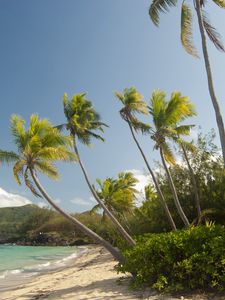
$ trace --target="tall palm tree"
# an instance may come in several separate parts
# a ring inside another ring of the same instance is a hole
[[[127,228],[129,225],[126,218],[127,214],[131,213],[134,207],[137,196],[139,192],[135,189],[135,185],[139,182],[130,171],[125,173],[123,172],[118,174],[118,178],[115,179],[111,178],[107,178],[103,181],[97,178],[97,182],[100,188],[96,192],[100,198],[114,215],[116,215],[120,221],[125,221]],[[91,212],[95,212],[102,208],[98,203],[92,208]],[[103,220],[105,220],[105,214],[103,211]]]
[[[195,115],[194,107],[189,101],[188,97],[184,97],[178,92],[172,93],[170,100],[166,102],[166,94],[162,91],[158,90],[153,92],[152,96],[150,101],[149,112],[153,120],[154,128],[151,128],[151,137],[155,142],[154,148],[159,150],[163,165],[165,169],[173,196],[175,205],[182,220],[186,227],[190,225],[187,217],[184,212],[179,201],[176,189],[174,184],[168,167],[167,166],[167,162],[171,164],[175,164],[175,158],[167,141],[167,140],[178,136],[185,135],[189,134],[190,130],[190,125],[182,125],[178,126],[178,124],[187,118]]]
[[[137,119],[136,114],[147,114],[148,112],[146,103],[142,99],[142,95],[133,87],[124,90],[124,94],[117,92],[115,93],[116,97],[122,102],[123,106],[124,107],[120,110],[120,114],[123,120],[127,122],[133,138],[140,152],[148,170],[152,178],[159,197],[160,202],[163,208],[168,219],[170,225],[173,230],[176,230],[176,226],[168,207],[163,194],[158,183],[156,176],[151,168],[149,163],[135,135],[135,132],[140,131],[143,133],[149,132],[150,126],[142,122]]]
[[[86,93],[74,95],[70,101],[67,94],[64,95],[63,103],[64,109],[64,113],[68,123],[57,126],[58,129],[66,128],[70,133],[73,143],[74,150],[79,164],[83,174],[86,182],[93,196],[108,216],[112,221],[116,227],[118,232],[127,242],[130,246],[134,246],[135,242],[133,239],[123,227],[114,215],[110,211],[104,203],[99,197],[92,185],[89,179],[89,177],[79,154],[77,142],[79,141],[86,145],[90,145],[92,137],[99,140],[104,141],[103,137],[95,131],[104,132],[103,127],[108,125],[101,122],[99,114],[95,111],[93,107],[91,102],[86,99]]]
[[[123,257],[119,251],[106,241],[69,214],[60,208],[51,198],[47,193],[41,184],[37,176],[37,172],[43,173],[52,179],[58,179],[59,174],[55,165],[54,166],[54,161],[62,160],[63,161],[74,161],[75,155],[69,149],[72,143],[70,137],[63,136],[57,129],[52,127],[51,123],[45,119],[41,119],[36,115],[31,115],[29,127],[26,131],[24,119],[14,114],[11,119],[11,130],[17,150],[17,152],[0,150],[0,161],[4,163],[14,163],[13,172],[15,179],[18,184],[21,184],[21,179],[24,179],[25,184],[35,196],[45,198],[53,208],[74,224],[76,228],[96,242],[101,244],[103,246],[119,261],[124,261]],[[34,187],[34,182],[37,188]]]
[[[189,171],[190,177],[192,183],[195,199],[195,204],[197,212],[198,224],[201,220],[202,213],[201,209],[200,200],[199,191],[196,179],[196,176],[194,171],[191,165],[188,152],[193,154],[196,150],[196,147],[191,143],[187,142],[182,139],[174,137],[173,139],[180,147],[182,151],[184,159],[185,160]],[[188,129],[192,127],[193,126],[187,126],[187,134],[189,134],[190,130]]]
[[[208,86],[209,92],[215,113],[220,139],[222,150],[224,165],[225,167],[225,133],[224,124],[218,101],[215,93],[210,63],[207,46],[206,35],[208,36],[217,49],[221,51],[225,51],[224,47],[221,41],[220,36],[214,27],[211,23],[206,13],[203,8],[207,4],[207,0],[194,0],[193,3],[197,14],[198,24],[201,36],[202,48],[204,59],[208,82]],[[197,52],[193,44],[192,39],[192,11],[190,7],[185,0],[182,2],[181,15],[181,40],[182,44],[187,52],[193,56],[197,57]],[[177,6],[177,0],[153,0],[151,5],[149,9],[149,14],[154,24],[157,26],[159,25],[159,16],[160,12],[167,12],[171,6]],[[213,2],[221,8],[225,8],[225,0],[213,0]]]

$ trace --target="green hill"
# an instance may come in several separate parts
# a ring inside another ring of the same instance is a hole
[[[39,207],[35,205],[24,205],[26,206],[18,207],[0,208],[0,243],[13,241],[22,237],[27,234],[28,231],[33,230],[48,220],[51,216],[55,214],[55,213],[47,209]]]

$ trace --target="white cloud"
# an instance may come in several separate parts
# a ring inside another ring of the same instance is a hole
[[[189,139],[192,140],[197,141],[198,136],[199,132],[199,128],[193,127],[195,128],[192,128],[190,132]]]
[[[152,180],[152,179],[150,175],[147,175],[143,173],[143,171],[135,169],[130,169],[132,170],[128,170],[124,172],[132,172],[138,181],[138,182],[135,187],[138,191],[144,193],[144,187],[153,181]]]
[[[48,206],[47,202],[40,202],[36,204],[41,208],[45,208],[48,207]]]
[[[9,193],[1,188],[0,189],[0,207],[12,207],[21,206],[29,204],[32,204],[32,202],[26,198],[20,195],[12,193]]]
[[[91,203],[79,197],[75,197],[74,199],[70,200],[70,202],[77,205],[86,206],[90,206]]]

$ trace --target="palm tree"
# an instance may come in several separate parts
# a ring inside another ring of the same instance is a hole
[[[170,100],[166,102],[166,94],[162,91],[157,90],[153,92],[152,96],[150,101],[149,112],[153,119],[154,128],[151,128],[151,137],[155,142],[154,149],[159,149],[162,162],[166,172],[171,190],[177,210],[186,227],[190,225],[190,224],[180,204],[175,186],[174,185],[169,169],[167,166],[167,162],[171,164],[175,164],[175,158],[167,141],[169,139],[179,136],[184,135],[188,135],[192,126],[188,125],[184,125],[178,126],[177,125],[188,117],[195,115],[195,112],[193,106],[189,101],[188,97],[184,97],[178,92],[172,93]]]
[[[135,135],[135,131],[140,131],[143,133],[148,133],[150,129],[150,126],[142,122],[137,119],[136,114],[147,114],[148,112],[146,103],[142,99],[142,95],[133,87],[124,90],[124,93],[122,94],[118,92],[115,93],[116,97],[122,102],[123,106],[124,107],[120,110],[120,114],[123,120],[127,122],[133,138],[140,152],[148,170],[153,180],[156,189],[159,196],[159,199],[168,219],[170,225],[173,230],[176,230],[176,226],[168,207],[163,194],[161,190],[156,177],[150,166],[146,157]]]
[[[198,24],[201,36],[202,48],[204,59],[208,82],[208,87],[211,99],[215,113],[220,139],[222,150],[224,165],[225,167],[225,133],[224,124],[219,104],[217,98],[215,94],[213,81],[212,74],[208,52],[207,45],[206,34],[218,50],[225,51],[224,47],[221,41],[220,36],[212,24],[211,24],[209,19],[203,8],[206,4],[208,2],[204,0],[194,0],[193,3],[197,14]],[[182,44],[187,52],[193,56],[197,57],[197,52],[192,42],[192,11],[188,4],[184,1],[182,2],[181,17],[181,40]],[[177,0],[153,0],[151,5],[149,9],[149,14],[154,24],[157,26],[159,25],[159,13],[168,11],[169,7],[176,6],[177,4]],[[225,0],[213,0],[213,2],[221,8],[225,8]]]
[[[190,162],[189,155],[188,157],[188,152],[192,153],[192,154],[196,151],[196,147],[191,143],[187,142],[183,140],[178,137],[178,138],[173,139],[180,147],[182,151],[185,162],[186,161],[188,168],[194,192],[195,198],[195,203],[197,212],[198,222],[198,224],[201,220],[202,214],[201,209],[199,192],[195,174]],[[187,134],[189,134],[190,130],[189,128],[193,127],[191,126],[187,126]]]
[[[120,252],[109,243],[95,233],[69,214],[60,208],[51,198],[47,193],[41,184],[37,176],[37,172],[43,173],[52,179],[58,179],[59,175],[56,167],[53,162],[58,160],[67,161],[75,161],[75,154],[70,152],[69,147],[72,145],[70,137],[63,136],[57,129],[52,127],[51,123],[45,119],[41,119],[36,115],[32,115],[30,118],[30,124],[28,129],[25,128],[25,122],[23,118],[16,115],[13,115],[11,119],[11,131],[17,148],[17,152],[0,150],[0,161],[4,163],[14,163],[13,172],[15,179],[18,184],[21,184],[21,179],[23,178],[26,185],[35,196],[45,198],[53,208],[74,224],[76,228],[96,242],[101,244],[103,246],[119,261],[124,261],[123,257]],[[34,182],[38,190],[35,189]]]
[[[92,137],[99,140],[104,141],[103,137],[99,134],[96,133],[96,131],[104,132],[103,127],[108,125],[101,122],[99,114],[95,111],[90,101],[86,100],[86,93],[74,95],[70,101],[66,93],[64,96],[63,103],[64,109],[64,113],[68,123],[57,126],[58,129],[66,128],[70,133],[73,143],[74,150],[79,164],[83,174],[86,182],[93,196],[108,216],[113,222],[122,238],[124,238],[130,246],[134,246],[135,242],[131,236],[127,232],[116,218],[110,211],[104,203],[99,197],[92,185],[89,179],[89,177],[79,154],[77,140],[86,145],[90,145]]]
[[[97,178],[97,182],[100,188],[96,191],[99,197],[113,214],[118,217],[119,221],[125,221],[126,227],[130,228],[126,218],[127,214],[132,213],[136,199],[136,196],[139,192],[135,189],[135,185],[139,182],[130,171],[125,173],[123,172],[118,174],[118,178],[116,179],[111,178],[107,178],[103,181]],[[93,207],[91,211],[92,213],[98,211],[102,207],[98,204]],[[104,221],[106,216],[103,211],[103,219]]]

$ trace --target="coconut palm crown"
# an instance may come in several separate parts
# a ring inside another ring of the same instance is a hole
[[[185,49],[187,53],[191,54],[193,56],[198,57],[197,52],[193,44],[192,32],[192,28],[193,18],[192,10],[189,4],[184,0],[181,6],[181,42]],[[203,8],[206,6],[207,2],[206,0],[193,0],[195,10],[197,5],[195,1],[200,1],[200,4],[203,22],[203,26],[205,31],[209,38],[218,50],[225,51],[224,47],[219,34],[211,23],[206,13]],[[150,18],[157,27],[159,24],[159,15],[162,11],[164,13],[168,11],[170,7],[177,6],[178,2],[177,0],[153,0],[150,6],[149,11]],[[225,8],[225,0],[213,0],[214,3],[221,8]]]
[[[139,182],[130,171],[125,173],[123,172],[118,174],[118,178],[115,179],[111,178],[106,178],[103,182],[99,179],[96,180],[99,186],[97,193],[100,198],[111,211],[119,215],[122,215],[127,212],[131,211],[134,206],[137,194],[140,193],[135,189],[135,185]],[[92,212],[94,212],[101,208],[99,205],[93,206]]]
[[[92,137],[104,141],[104,139],[101,135],[96,133],[95,131],[99,131],[103,133],[104,131],[103,127],[108,127],[106,124],[100,121],[100,116],[94,109],[91,102],[86,99],[86,93],[75,94],[70,101],[68,98],[68,96],[65,92],[63,99],[64,114],[65,114],[68,123],[57,126],[58,129],[65,128],[70,131],[72,137],[76,137],[82,144],[90,145]]]
[[[57,129],[52,127],[51,123],[46,119],[40,119],[38,115],[35,114],[31,115],[28,129],[25,128],[25,120],[21,117],[17,115],[13,115],[11,118],[11,130],[14,141],[17,148],[17,152],[12,152],[0,150],[0,161],[4,163],[14,163],[13,171],[15,179],[18,184],[21,184],[22,177],[27,186],[35,196],[40,196],[34,187],[32,182],[29,177],[29,171],[31,170],[40,172],[53,179],[59,179],[59,174],[55,165],[54,162],[60,160],[67,161],[71,161],[75,159],[74,153],[70,152],[71,141],[70,137],[63,136]]]
[[[151,128],[151,137],[155,142],[155,149],[161,148],[167,162],[173,164],[175,163],[175,159],[171,149],[168,143],[167,144],[167,139],[172,140],[179,143],[183,142],[187,146],[190,144],[182,140],[180,136],[184,135],[186,136],[190,134],[190,130],[195,125],[178,125],[187,118],[196,115],[194,108],[194,106],[190,101],[188,97],[182,96],[180,92],[173,92],[170,99],[167,102],[166,97],[166,93],[160,90],[153,91],[153,93],[150,101],[149,112],[152,117],[154,125],[154,128]]]
[[[148,114],[147,104],[143,101],[143,96],[133,87],[124,89],[123,94],[119,92],[116,92],[115,95],[122,103],[124,107],[120,110],[120,114],[123,119],[131,125],[135,130],[136,131],[141,131],[142,133],[146,133],[149,131],[150,127],[149,125],[142,122],[138,120],[139,119],[135,116],[138,114]]]

